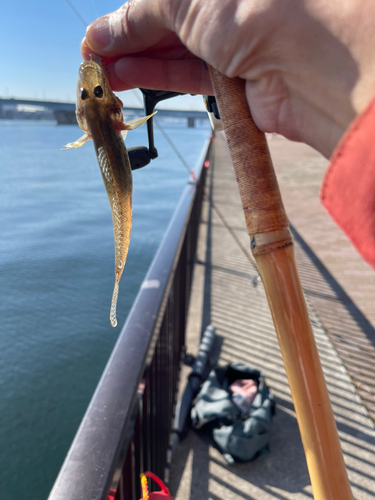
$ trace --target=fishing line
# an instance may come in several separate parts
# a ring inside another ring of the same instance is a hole
[[[92,4],[97,18],[99,18],[99,17],[95,4],[94,0],[91,0],[91,2]]]
[[[235,241],[243,253],[254,269],[258,274],[258,269],[251,255],[243,245],[232,228],[230,226],[217,206],[210,196],[205,188],[203,188],[204,195],[207,200],[211,205],[220,219]],[[256,285],[255,283],[252,284]]]
[[[85,29],[88,27],[88,23],[86,23],[86,22],[79,12],[75,7],[70,1],[71,0],[65,0],[66,2],[70,7],[75,14],[82,23],[84,25]]]
[[[256,278],[257,279],[259,274],[258,269],[256,265],[254,260],[251,255],[243,245],[237,236],[234,231],[226,220],[224,216],[215,203],[205,188],[203,186],[203,193],[206,199],[211,205],[214,210],[241,250],[254,269],[258,274]],[[191,171],[189,166],[167,133],[162,126],[154,116],[154,121],[166,140],[178,157],[183,165],[187,170],[190,175]],[[143,104],[139,96],[133,88],[132,91],[138,101]],[[258,282],[253,282],[254,286],[256,286]]]
[[[159,122],[158,120],[154,119],[155,123],[163,135],[166,140],[180,160],[189,173],[191,173],[191,170],[185,159],[182,156],[178,149],[174,144]]]
[[[156,117],[153,117],[154,122],[168,143],[180,160],[189,173],[190,175],[191,171],[191,170],[189,166],[186,161],[181,154],[178,149],[163,128]],[[143,103],[141,99],[135,90],[136,89],[132,89],[132,91],[134,95],[138,101],[143,107]]]

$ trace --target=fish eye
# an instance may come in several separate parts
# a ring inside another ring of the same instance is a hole
[[[94,89],[94,95],[99,98],[102,98],[103,96],[103,90],[101,86],[96,86]]]
[[[85,88],[81,88],[80,91],[80,95],[82,100],[88,99],[89,95],[86,89]]]

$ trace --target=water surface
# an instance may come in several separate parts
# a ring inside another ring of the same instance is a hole
[[[121,282],[118,306],[118,327],[114,329],[109,324],[109,311],[114,279],[114,249],[111,213],[92,145],[88,143],[78,150],[59,151],[62,146],[83,135],[78,126],[56,126],[53,122],[0,121],[0,420],[0,499],[44,500],[49,492],[145,274],[160,242],[189,175],[161,134],[156,130],[156,143],[160,156],[147,167],[134,173],[133,228],[128,258]],[[209,131],[207,121],[190,130],[182,120],[166,119],[161,123],[189,165],[194,166]],[[127,146],[147,145],[145,126],[128,134]]]

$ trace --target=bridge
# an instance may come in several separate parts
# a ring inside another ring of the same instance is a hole
[[[0,98],[0,119],[8,117],[3,108],[8,108],[10,107],[16,109],[20,105],[37,107],[52,111],[55,118],[58,124],[77,124],[75,113],[75,103],[41,100],[37,100],[14,98]],[[162,109],[158,109],[158,114],[159,118],[166,117],[183,118],[187,119],[188,125],[190,127],[195,127],[195,120],[208,119],[206,111],[178,110]],[[143,116],[143,109],[138,107],[124,107],[123,111],[125,115]]]

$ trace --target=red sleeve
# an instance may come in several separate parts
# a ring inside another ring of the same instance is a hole
[[[375,100],[373,100],[367,109],[353,122],[334,152],[323,182],[321,190],[321,201],[328,212],[349,238],[362,256],[369,264],[375,268],[375,137]]]

